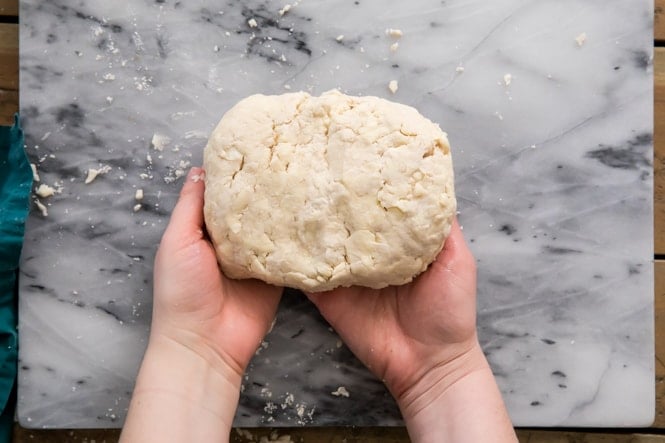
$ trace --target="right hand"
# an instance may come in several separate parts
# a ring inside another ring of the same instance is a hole
[[[338,288],[329,292],[307,294],[312,301],[349,347],[364,364],[387,385],[405,415],[414,414],[425,406],[427,394],[443,388],[471,372],[488,367],[479,345],[476,330],[476,269],[475,260],[465,243],[459,224],[455,219],[450,234],[437,258],[426,271],[409,284],[377,290],[361,287]]]

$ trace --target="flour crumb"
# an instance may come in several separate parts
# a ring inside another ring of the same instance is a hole
[[[250,18],[247,23],[250,28],[256,28],[258,25],[257,21],[253,18]]]
[[[107,96],[106,99],[107,104],[109,104],[109,105],[113,103],[114,99],[112,96]]]
[[[397,91],[399,87],[398,82],[397,80],[391,80],[388,84],[388,88],[392,94],[395,94]]]
[[[455,71],[460,74],[464,72],[465,70],[465,69],[462,65],[456,67]]]
[[[104,80],[108,81],[112,81],[116,79],[116,76],[114,74],[110,73],[106,73],[103,77]]]
[[[343,41],[345,36],[342,34],[341,34],[337,36],[335,40],[338,42],[342,42]]]
[[[350,397],[350,394],[347,389],[343,386],[339,386],[337,389],[337,390],[331,392],[331,395],[338,397],[342,396],[347,398]]]
[[[92,168],[88,169],[87,174],[85,181],[85,184],[89,184],[93,182],[98,176],[103,175],[111,171],[111,167],[107,165],[104,165],[97,169]]]
[[[285,14],[289,12],[292,6],[289,4],[285,4],[283,8],[278,11],[278,13],[280,16],[284,16]]]
[[[159,151],[163,151],[163,149],[171,143],[171,139],[167,136],[161,134],[155,133],[152,138],[151,141],[151,145],[154,149]]]
[[[191,180],[195,183],[197,183],[205,178],[205,173],[202,172],[201,174],[196,174],[191,177]]]
[[[512,75],[509,73],[508,73],[504,75],[503,80],[505,86],[509,86],[512,82]]]
[[[48,212],[47,207],[43,204],[37,199],[34,200],[34,201],[41,214],[43,217],[47,217],[48,216]]]
[[[578,35],[575,39],[575,41],[578,47],[582,47],[585,43],[587,39],[587,35],[586,32],[582,32],[582,33]]]
[[[135,204],[133,207],[133,212],[139,212],[137,211],[141,210],[142,206],[141,204]]]
[[[398,29],[389,28],[385,30],[386,35],[387,35],[393,38],[399,39],[400,38],[404,35],[403,34],[402,30]]]
[[[144,196],[144,194],[143,189],[137,189],[135,193],[135,200],[139,201],[143,200]]]
[[[56,189],[48,185],[44,184],[40,184],[38,188],[35,190],[35,194],[43,198],[47,198],[54,195],[56,193]]]
[[[38,182],[40,182],[40,177],[38,173],[37,166],[33,163],[30,164],[32,171],[33,177],[33,181]]]
[[[399,47],[399,43],[398,42],[394,42],[394,43],[390,45],[390,51],[393,52],[393,53],[397,51]]]

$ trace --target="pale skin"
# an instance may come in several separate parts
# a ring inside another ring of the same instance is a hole
[[[242,376],[251,358],[273,321],[282,289],[254,280],[230,280],[219,271],[213,247],[204,234],[202,169],[194,168],[189,174],[160,245],[155,262],[153,319],[149,343],[137,380],[127,419],[120,442],[228,442],[238,400]],[[490,368],[478,344],[475,313],[476,274],[474,261],[456,221],[442,251],[429,269],[410,284],[378,290],[354,287],[307,295],[354,353],[388,388],[398,402],[412,442],[475,442],[479,441],[516,442],[515,434]]]

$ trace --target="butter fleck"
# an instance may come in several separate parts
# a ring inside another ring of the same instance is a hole
[[[38,188],[36,189],[35,194],[43,198],[47,198],[54,195],[57,191],[52,187],[48,185],[44,184],[40,184]]]
[[[152,138],[151,143],[151,145],[154,149],[159,151],[163,151],[164,148],[171,143],[171,139],[170,138],[166,136],[161,134],[155,133]]]
[[[33,180],[36,182],[40,182],[40,177],[37,170],[37,166],[33,163],[30,164],[32,170],[33,176]]]
[[[576,43],[578,46],[578,47],[582,47],[585,43],[587,39],[587,34],[584,32],[580,33],[575,39]]]
[[[34,200],[37,207],[40,211],[42,216],[45,217],[49,216],[48,215],[48,212],[47,207],[43,204],[37,199]]]
[[[331,392],[331,395],[338,397],[342,396],[347,398],[351,395],[350,394],[347,389],[343,386],[339,386],[336,391]]]
[[[97,169],[92,168],[88,169],[87,175],[85,180],[85,184],[89,184],[94,181],[97,177],[97,176],[105,174],[111,171],[111,167],[107,165],[104,165]]]
[[[281,16],[285,15],[288,11],[289,12],[292,6],[289,4],[285,4],[283,8],[278,11],[278,14]]]
[[[386,35],[390,36],[390,37],[398,39],[402,37],[404,35],[403,34],[402,30],[398,29],[389,28],[385,30],[386,34]]]

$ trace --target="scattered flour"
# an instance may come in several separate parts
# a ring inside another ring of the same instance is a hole
[[[56,189],[48,185],[44,184],[40,184],[38,188],[35,190],[35,194],[43,198],[47,198],[52,196],[56,194]]]
[[[339,386],[336,391],[331,392],[331,395],[338,397],[346,397],[346,398],[350,397],[350,394],[347,389],[343,386]]]
[[[100,168],[96,169],[92,168],[88,169],[87,174],[85,181],[85,184],[89,184],[93,182],[98,176],[103,175],[111,171],[111,167],[107,165],[102,165],[104,166],[100,166]]]

